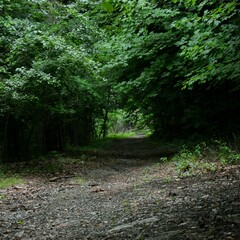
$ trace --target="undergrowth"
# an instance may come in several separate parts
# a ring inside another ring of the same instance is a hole
[[[219,165],[223,165],[236,164],[240,163],[240,154],[235,150],[229,146],[225,142],[214,140],[211,144],[207,144],[204,142],[197,144],[194,148],[190,148],[183,146],[180,152],[175,155],[172,159],[175,162],[177,174],[184,177],[209,172],[213,172],[217,171]],[[168,161],[164,157],[163,161]]]

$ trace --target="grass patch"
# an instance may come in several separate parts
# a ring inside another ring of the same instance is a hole
[[[113,133],[108,135],[107,138],[112,139],[120,139],[125,138],[132,137],[136,136],[136,133],[134,132],[121,132],[119,133]]]
[[[24,184],[25,182],[22,178],[16,177],[2,177],[4,178],[0,178],[0,189],[2,189],[12,186],[20,184]]]

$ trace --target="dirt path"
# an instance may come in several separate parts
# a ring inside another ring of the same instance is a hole
[[[80,165],[76,162],[74,174],[78,177],[72,179],[70,174],[52,178],[42,178],[31,180],[25,185],[12,187],[6,190],[0,190],[0,239],[114,239],[165,240],[223,239],[236,240],[240,239],[240,166],[227,167],[215,173],[181,179],[175,173],[174,163],[164,164],[160,162],[160,157],[168,152],[153,146],[146,140],[141,138],[114,141],[103,157],[91,158],[86,161],[86,165]]]

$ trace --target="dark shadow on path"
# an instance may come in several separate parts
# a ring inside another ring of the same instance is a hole
[[[139,136],[129,138],[117,139],[113,139],[109,146],[104,150],[94,152],[96,153],[98,157],[105,156],[109,156],[117,158],[126,158],[131,159],[136,158],[140,159],[149,158],[158,158],[172,156],[176,151],[176,149],[171,149],[170,147],[162,146],[154,142],[150,139],[141,135],[137,135]]]

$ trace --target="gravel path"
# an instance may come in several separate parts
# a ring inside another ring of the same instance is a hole
[[[115,142],[109,149],[109,156],[89,160],[88,167],[76,168],[75,174],[77,178],[65,177],[30,179],[27,184],[13,187],[0,191],[0,239],[6,240],[21,239],[129,239],[167,240],[222,239],[236,240],[240,239],[240,166],[226,167],[215,173],[181,179],[176,175],[173,163],[164,164],[159,162],[160,157],[155,158],[158,149],[152,149],[153,156],[150,155],[151,147],[139,138]],[[131,153],[131,149],[135,153],[128,158],[125,156]],[[111,152],[118,152],[113,158]]]

